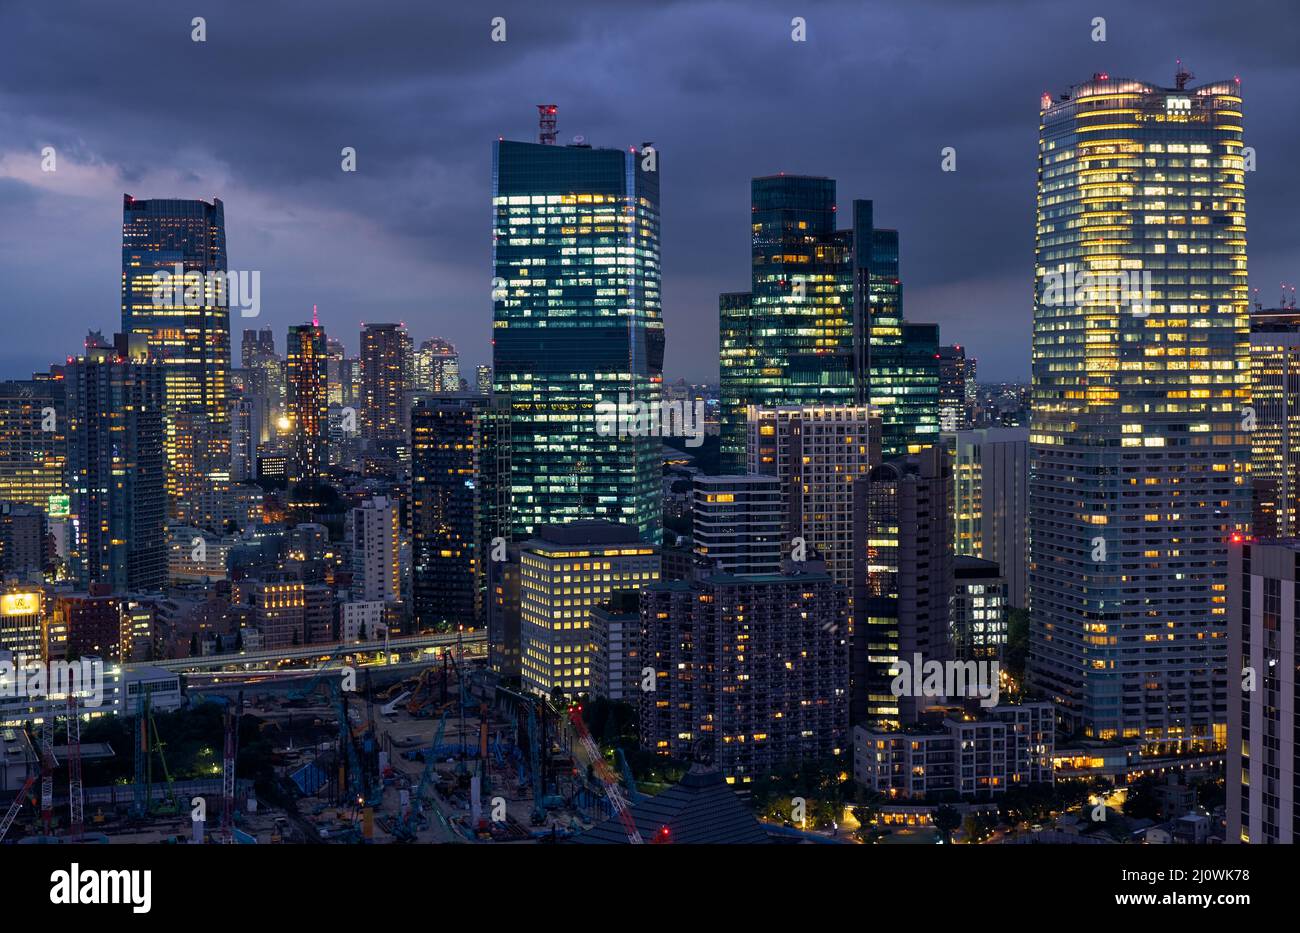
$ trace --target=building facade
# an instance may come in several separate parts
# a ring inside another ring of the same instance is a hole
[[[1040,120],[1031,446],[1031,686],[1057,702],[1063,727],[1100,738],[1137,739],[1153,752],[1223,747],[1226,738],[1227,552],[1229,538],[1250,522],[1250,446],[1240,422],[1250,397],[1242,97],[1237,79],[1189,87],[1182,72],[1172,88],[1099,74],[1055,98],[1044,94]]]
[[[718,574],[697,581],[666,581],[641,591],[642,665],[652,669],[655,689],[639,692],[642,749],[683,761],[706,757],[731,780],[742,785],[800,764],[824,761],[848,746],[848,688],[847,593],[820,567],[810,562],[805,569],[783,573],[746,576]]]
[[[1300,734],[1300,708],[1297,704],[1297,587],[1300,547],[1295,541],[1256,541],[1247,539],[1231,545],[1229,588],[1229,697],[1227,775],[1226,783],[1228,822],[1226,840],[1231,843],[1293,844],[1300,824],[1300,802],[1297,798],[1297,738]]]
[[[79,584],[106,583],[116,591],[147,591],[161,589],[167,580],[167,550],[165,534],[166,491],[164,441],[164,369],[161,362],[147,356],[143,338],[118,335],[113,346],[88,338],[85,354],[66,366],[68,427],[67,478],[74,531],[70,542],[69,569]]]
[[[1029,430],[1025,428],[982,428],[943,435],[942,441],[949,451],[952,464],[954,504],[953,513],[954,550],[956,554],[976,557],[997,563],[1006,579],[1010,606],[1028,608],[1029,514]]]
[[[777,478],[781,488],[786,517],[782,556],[793,556],[797,538],[806,553],[825,561],[833,580],[842,585],[851,585],[854,547],[854,484],[880,462],[881,420],[879,413],[867,405],[808,405],[769,409],[751,408],[748,413],[748,472]]]
[[[325,331],[317,323],[289,326],[286,348],[285,372],[287,412],[291,442],[291,454],[289,462],[289,478],[291,483],[311,483],[320,481],[328,467],[328,362]]]
[[[659,153],[499,140],[493,146],[493,390],[508,397],[512,408],[512,497],[514,533],[524,536],[542,524],[595,519],[633,524],[646,542],[660,542],[660,438],[626,431],[601,431],[597,405],[659,407],[664,345],[660,290]]]
[[[726,475],[718,476],[695,474],[691,479],[691,507],[693,552],[700,561],[715,570],[738,574],[774,573],[779,570],[785,530],[785,507],[780,480],[776,477],[757,474]]]
[[[520,546],[519,588],[521,665],[524,688],[549,695],[557,690],[571,698],[593,688],[591,612],[606,602],[615,591],[639,589],[658,581],[660,573],[658,546],[641,542],[637,528],[599,520],[540,527],[535,537]]]

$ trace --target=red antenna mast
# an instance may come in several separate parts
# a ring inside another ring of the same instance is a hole
[[[313,303],[313,327],[320,327],[319,322],[317,309],[317,305]]]
[[[537,106],[539,113],[539,142],[543,145],[555,145],[557,137],[556,131],[558,106],[554,104],[542,104]]]

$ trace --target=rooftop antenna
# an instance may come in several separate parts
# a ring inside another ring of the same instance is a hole
[[[1176,60],[1177,69],[1175,76],[1175,84],[1177,90],[1184,90],[1188,81],[1196,76],[1189,72],[1184,66],[1181,58]]]
[[[556,127],[558,107],[554,104],[542,104],[537,106],[539,113],[539,142],[543,145],[555,145],[557,137]]]
[[[319,327],[319,321],[318,316],[317,305],[313,303],[313,327]]]

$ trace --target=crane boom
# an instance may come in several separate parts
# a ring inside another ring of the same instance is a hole
[[[28,776],[23,786],[16,796],[8,810],[0,821],[0,841],[2,841],[21,808],[27,794],[35,782],[37,775],[33,774]]]
[[[576,704],[569,707],[569,716],[581,744],[588,756],[594,771],[603,786],[611,805],[620,818],[630,844],[640,845],[644,843],[625,799],[618,787],[618,778],[609,767],[590,735],[582,718],[582,707]]]

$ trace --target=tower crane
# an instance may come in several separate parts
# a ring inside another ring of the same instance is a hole
[[[619,816],[630,844],[639,845],[644,843],[625,799],[618,786],[618,778],[607,764],[586,727],[582,717],[582,707],[578,704],[574,704],[569,707],[569,717],[581,744],[589,758],[592,768],[603,786],[611,806]]]

